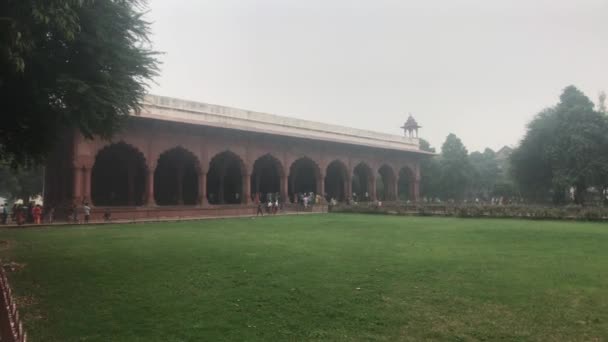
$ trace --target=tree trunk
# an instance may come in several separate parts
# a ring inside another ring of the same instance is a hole
[[[575,187],[574,198],[574,200],[575,204],[584,205],[585,200],[585,196],[587,187],[584,183],[577,183]]]

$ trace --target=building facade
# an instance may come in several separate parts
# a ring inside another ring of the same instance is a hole
[[[370,201],[419,200],[420,160],[430,154],[420,150],[417,137],[391,135],[249,111],[158,96],[147,96],[142,111],[129,118],[125,128],[111,140],[86,139],[78,133],[65,135],[48,163],[46,170],[45,204],[55,206],[88,203],[94,206],[94,215],[111,210],[113,217],[128,218],[238,214],[251,213],[255,208],[252,202],[267,200],[269,193],[284,203],[297,202],[299,193],[317,193],[324,199]]]

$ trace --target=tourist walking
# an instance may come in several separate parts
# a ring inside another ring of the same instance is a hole
[[[34,208],[36,207],[33,202],[30,202],[27,207],[27,211],[26,216],[27,223],[34,223]]]
[[[8,205],[4,204],[2,206],[2,224],[6,225],[7,223],[8,215],[8,211],[7,206]]]
[[[84,218],[85,225],[86,224],[90,223],[89,222],[90,215],[91,209],[88,204],[88,203],[85,202],[83,206]]]
[[[16,203],[14,203],[11,210],[11,218],[12,222],[16,222],[17,220],[17,215],[18,207]]]
[[[48,208],[47,215],[47,223],[52,224],[54,220],[55,210],[56,209],[52,206]]]
[[[32,214],[34,221],[35,224],[41,224],[41,222],[42,210],[40,205],[35,205],[32,210]]]
[[[16,221],[19,226],[23,225],[25,222],[27,214],[27,210],[26,206],[22,205],[22,206],[17,207],[16,214]]]
[[[256,197],[256,201],[257,207],[256,217],[260,215],[263,216],[263,212],[262,203],[260,200],[259,192]]]
[[[279,203],[277,198],[273,204],[273,214],[276,215],[278,211]]]
[[[73,223],[78,223],[78,212],[76,204],[73,204],[71,210],[71,218]]]
[[[104,221],[106,222],[110,222],[111,220],[111,213],[109,209],[106,209],[104,213]]]

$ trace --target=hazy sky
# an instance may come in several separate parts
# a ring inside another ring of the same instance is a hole
[[[600,90],[608,90],[608,0],[418,0],[414,1],[400,0],[298,0],[149,0],[150,10],[147,18],[152,22],[154,49],[164,52],[162,73],[151,93],[396,134],[401,134],[400,127],[411,112],[423,127],[420,135],[439,148],[448,133],[456,133],[471,151],[516,144],[523,135],[526,123],[541,109],[557,102],[561,89],[571,84],[578,86],[595,102]]]

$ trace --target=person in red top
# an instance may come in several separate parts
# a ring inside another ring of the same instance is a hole
[[[40,206],[41,205],[36,205],[33,210],[34,221],[36,225],[41,223],[42,210]]]

